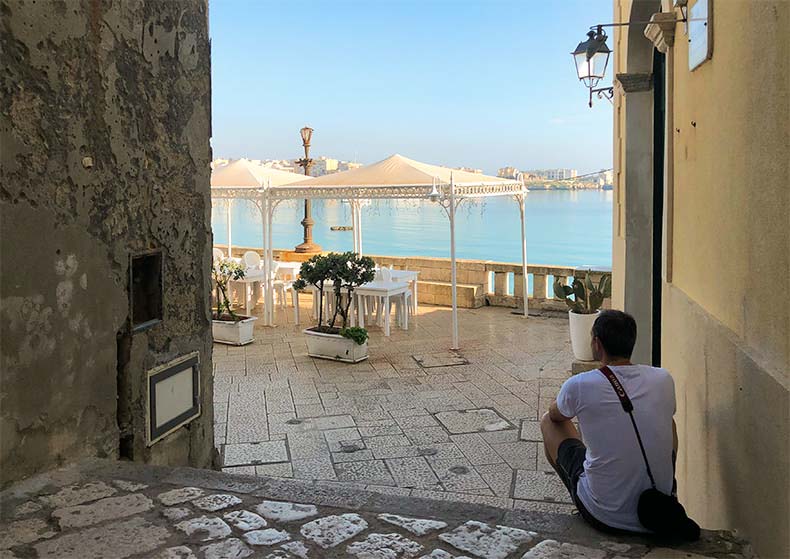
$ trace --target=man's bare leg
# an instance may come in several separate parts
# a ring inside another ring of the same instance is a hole
[[[572,421],[568,420],[566,421],[556,422],[551,419],[548,412],[541,419],[540,425],[543,437],[545,454],[550,464],[556,468],[557,455],[560,444],[565,440],[569,438],[575,438],[581,440],[581,436]]]

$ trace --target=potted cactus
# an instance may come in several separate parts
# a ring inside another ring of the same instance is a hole
[[[355,363],[368,358],[367,331],[362,327],[348,327],[351,304],[355,288],[374,280],[375,275],[374,262],[370,257],[364,257],[352,252],[324,254],[317,255],[302,264],[300,271],[300,279],[293,284],[296,289],[303,289],[309,284],[315,288],[314,295],[319,298],[318,311],[318,324],[303,331],[307,337],[308,355],[314,357]],[[324,300],[325,296],[332,297],[333,309],[331,316],[324,316]],[[331,293],[325,294],[325,287],[331,286]]]
[[[212,333],[213,341],[233,345],[245,345],[254,341],[253,332],[253,323],[258,317],[237,315],[233,310],[228,293],[230,281],[239,280],[245,277],[245,269],[238,263],[229,259],[220,259],[215,261],[212,270],[212,277],[215,287],[215,293],[216,309],[212,311]]]
[[[555,297],[564,299],[568,307],[571,342],[573,352],[576,359],[583,361],[592,361],[591,334],[592,325],[600,312],[599,310],[605,299],[611,297],[611,274],[603,274],[597,285],[592,280],[590,270],[583,279],[575,278],[570,286],[562,283],[558,278],[554,283],[554,291]]]

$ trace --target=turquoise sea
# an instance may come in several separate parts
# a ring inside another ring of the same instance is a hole
[[[526,204],[527,256],[529,263],[600,268],[611,267],[613,191],[530,191]],[[371,254],[406,256],[411,255],[449,257],[449,223],[442,209],[427,201],[372,201],[362,209],[363,253]],[[520,259],[520,224],[518,206],[511,198],[489,198],[482,202],[461,204],[456,220],[457,257],[519,263]],[[345,202],[330,200],[317,200],[313,202],[314,238],[325,250],[343,251],[352,249],[351,231],[330,231],[331,226],[351,224],[349,206]],[[273,229],[275,248],[291,248],[302,241],[303,202],[299,201],[283,202],[277,209]],[[242,201],[233,201],[232,239],[234,246],[262,246],[260,214],[254,205]],[[227,240],[226,209],[216,204],[212,219],[215,243],[225,244]]]

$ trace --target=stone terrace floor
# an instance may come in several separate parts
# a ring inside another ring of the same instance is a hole
[[[639,538],[610,538],[593,532],[578,519],[570,516],[378,493],[331,482],[312,482],[227,474],[218,472],[95,460],[33,477],[0,493],[0,559],[124,559],[128,557],[162,559],[344,559],[632,559],[745,559],[752,556],[748,545],[727,533],[705,532],[701,541],[676,550]]]
[[[303,302],[301,327],[294,326],[292,309],[277,312],[277,328],[255,327],[255,342],[245,347],[214,345],[216,442],[225,472],[345,483],[386,492],[510,508],[569,513],[572,509],[566,490],[543,455],[538,419],[568,375],[572,359],[567,320],[560,315],[523,318],[504,308],[461,309],[459,313],[461,352],[450,353],[451,313],[449,308],[422,306],[406,332],[395,328],[387,339],[378,327],[370,328],[370,359],[355,365],[309,358],[301,329],[309,325],[309,298]]]

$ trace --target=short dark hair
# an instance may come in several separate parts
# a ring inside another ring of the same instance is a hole
[[[608,356],[630,358],[636,341],[637,333],[637,327],[636,322],[632,316],[619,310],[603,310],[594,322],[592,329],[592,335],[598,338]]]

